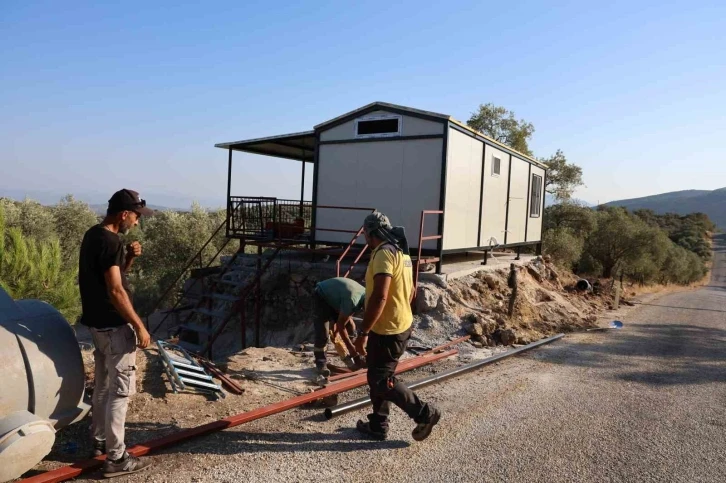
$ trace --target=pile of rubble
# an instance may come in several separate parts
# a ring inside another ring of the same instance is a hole
[[[428,330],[435,339],[447,333],[467,333],[471,335],[473,344],[478,347],[518,344],[526,344],[543,337],[559,332],[566,332],[593,326],[597,318],[597,313],[608,307],[611,295],[579,291],[575,288],[578,278],[571,274],[561,272],[552,264],[541,258],[536,258],[524,266],[517,266],[518,292],[512,316],[508,315],[509,298],[513,292],[507,285],[509,269],[483,270],[448,283],[430,277],[419,285],[416,304],[417,337],[425,341]]]

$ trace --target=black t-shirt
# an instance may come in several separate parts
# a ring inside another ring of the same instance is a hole
[[[118,327],[127,323],[111,303],[103,274],[111,267],[115,265],[120,266],[122,285],[131,299],[131,293],[126,276],[123,271],[123,267],[125,258],[123,245],[119,236],[100,225],[96,225],[88,230],[84,236],[80,251],[79,270],[79,285],[83,312],[80,322],[84,325],[98,329]]]

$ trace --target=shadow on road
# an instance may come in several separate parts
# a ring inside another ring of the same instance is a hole
[[[410,446],[409,442],[401,440],[373,441],[361,440],[358,432],[353,428],[340,428],[337,433],[252,432],[228,430],[211,434],[196,442],[192,442],[167,451],[196,454],[210,454],[229,455],[241,453],[270,452],[316,451],[337,452],[351,452],[400,449]],[[166,451],[162,451],[154,454],[162,454]]]
[[[564,345],[533,354],[538,360],[549,363],[593,368],[592,377],[616,378],[620,380],[658,386],[671,385],[702,384],[716,382],[726,382],[726,330],[711,327],[666,322],[662,323],[626,324],[625,330],[604,332],[602,336],[610,338],[605,344],[592,338],[588,341]]]

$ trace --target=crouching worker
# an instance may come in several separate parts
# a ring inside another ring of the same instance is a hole
[[[419,441],[427,438],[441,417],[440,411],[432,405],[422,402],[416,394],[394,376],[400,358],[404,352],[411,334],[413,317],[410,304],[413,298],[413,276],[411,259],[407,254],[408,247],[402,229],[392,227],[387,217],[376,211],[364,219],[365,238],[372,251],[366,274],[366,294],[365,313],[355,344],[358,351],[366,355],[368,370],[367,376],[373,408],[367,422],[359,420],[356,428],[368,437],[379,440],[385,440],[388,432],[388,420],[391,401],[417,423],[412,433],[414,440]]]
[[[325,352],[329,341],[329,334],[332,328],[333,333],[339,335],[344,343],[354,364],[359,367],[363,366],[364,362],[357,352],[349,336],[349,329],[355,335],[355,325],[351,317],[356,312],[362,310],[365,294],[365,288],[352,279],[338,277],[319,282],[316,286],[314,294],[315,318],[314,322],[315,338],[314,356],[316,369],[320,375],[326,378],[330,376],[330,371],[327,367],[327,360]],[[330,327],[333,321],[334,326]]]

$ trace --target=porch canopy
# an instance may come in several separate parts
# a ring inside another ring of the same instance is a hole
[[[315,135],[314,131],[305,131],[307,132],[294,133],[268,137],[224,143],[215,144],[215,147],[254,154],[270,156],[289,159],[306,162],[314,163],[315,139]]]

